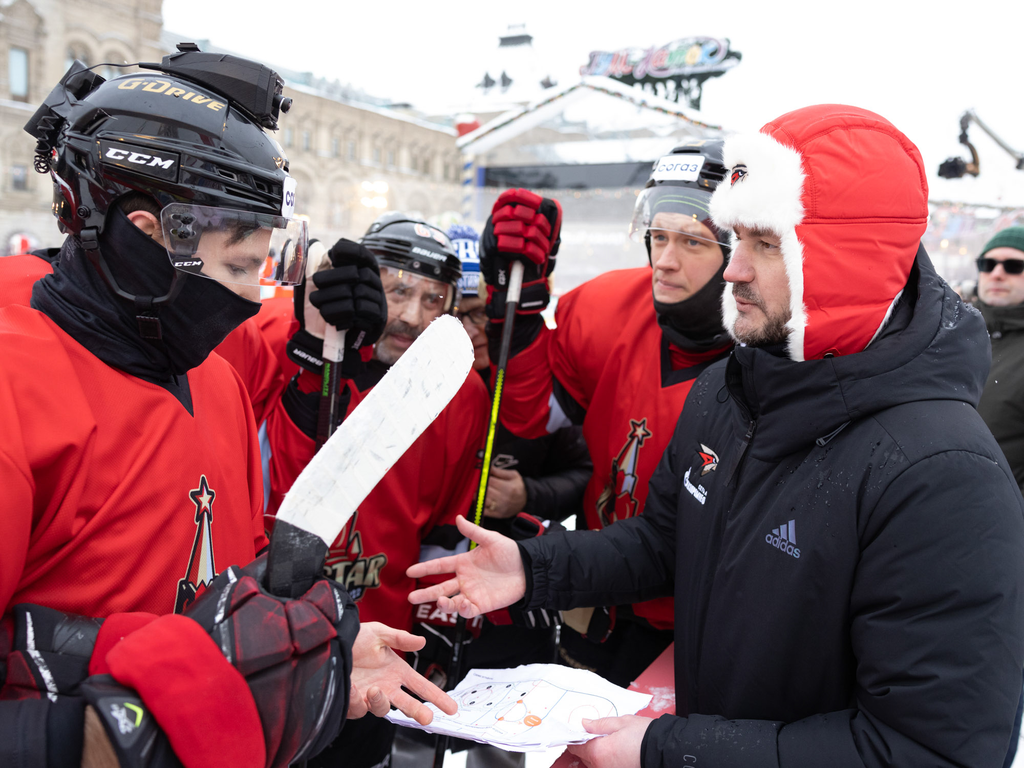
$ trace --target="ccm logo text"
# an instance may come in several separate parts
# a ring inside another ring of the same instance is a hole
[[[165,159],[155,156],[137,152],[111,147],[106,150],[105,157],[114,160],[125,161],[148,167],[159,167],[165,169],[171,169],[175,161],[173,158],[169,159]]]

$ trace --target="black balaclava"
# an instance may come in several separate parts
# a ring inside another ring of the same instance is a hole
[[[722,322],[721,299],[725,286],[723,276],[728,260],[727,248],[723,247],[723,263],[715,274],[702,288],[685,300],[668,304],[653,300],[658,323],[667,339],[681,350],[699,352],[725,347],[730,341]]]
[[[182,288],[171,301],[156,308],[162,331],[162,339],[141,338],[134,303],[114,294],[89,260],[77,237],[67,237],[53,273],[39,280],[33,288],[31,306],[49,316],[56,324],[105,363],[140,378],[174,390],[182,386],[176,379],[203,362],[231,331],[260,310],[260,304],[243,298],[213,279],[181,273]],[[105,228],[99,239],[100,251],[121,290],[138,296],[161,297],[167,293],[176,273],[163,246],[138,229],[119,208],[111,208]]]

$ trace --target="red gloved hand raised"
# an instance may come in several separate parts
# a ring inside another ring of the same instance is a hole
[[[516,260],[524,263],[523,287],[517,313],[522,314],[537,314],[547,306],[549,299],[547,279],[554,269],[559,246],[562,215],[561,207],[556,200],[542,197],[523,188],[504,191],[497,199],[481,239],[480,250],[481,271],[488,286],[488,315],[494,323],[504,319],[505,293],[507,289],[511,262]]]

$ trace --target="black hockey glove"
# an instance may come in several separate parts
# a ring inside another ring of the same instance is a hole
[[[350,379],[362,372],[364,359],[370,357],[367,352],[381,335],[387,320],[387,305],[376,260],[367,248],[350,240],[340,239],[323,257],[319,266],[313,263],[318,252],[322,253],[323,244],[310,245],[311,268],[318,270],[312,273],[313,290],[307,290],[308,274],[294,292],[295,313],[301,327],[288,344],[288,356],[300,366],[315,373],[321,373],[323,366],[323,335],[326,323],[346,332],[345,354],[341,369],[342,375]]]
[[[261,556],[243,570],[234,565],[219,575],[186,614],[210,634],[248,683],[262,722],[267,749],[267,766],[282,766],[317,755],[335,739],[344,722],[348,706],[349,680],[352,670],[352,646],[359,631],[358,612],[344,588],[332,580],[320,577],[302,597],[292,600],[275,597],[264,589],[266,555]]]
[[[93,706],[123,768],[169,768],[231,765],[278,768],[319,753],[338,735],[348,708],[348,685],[352,667],[351,649],[359,630],[358,614],[346,591],[331,580],[319,579],[300,599],[276,599],[262,588],[265,556],[243,569],[233,566],[220,574],[184,615],[119,614],[103,622],[29,605],[31,622],[20,618],[14,644],[33,649],[22,656],[8,655],[17,673],[8,676],[8,693],[15,682],[26,698],[53,695],[61,702],[76,704],[74,716],[63,715],[70,725],[59,731],[48,725],[47,734],[78,734],[77,749],[80,754],[85,702]]]
[[[505,311],[505,299],[512,260],[521,261],[524,266],[523,286],[516,314],[536,314],[541,312],[549,302],[548,278],[553,271],[559,247],[562,212],[560,204],[555,199],[543,198],[525,189],[514,189],[503,192],[498,198],[487,221],[480,243],[480,258],[481,272],[488,285],[487,313],[492,323],[503,323]]]
[[[151,614],[116,614],[107,620],[68,614],[39,605],[19,604],[12,611],[14,635],[10,651],[6,656],[7,676],[4,698],[27,700],[45,710],[45,717],[22,718],[23,732],[8,734],[0,721],[0,759],[8,756],[3,748],[20,742],[38,756],[45,753],[47,766],[78,765],[82,760],[85,708],[88,703],[96,709],[105,730],[121,765],[127,768],[181,768],[181,763],[174,754],[167,739],[134,690],[124,687],[108,676],[90,676],[90,666],[111,647],[112,637],[145,625],[157,618]],[[46,745],[42,752],[36,752],[41,737]]]

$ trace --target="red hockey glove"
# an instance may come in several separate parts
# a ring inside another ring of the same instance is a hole
[[[514,189],[503,192],[496,201],[481,238],[480,251],[481,272],[488,285],[487,313],[493,322],[503,322],[505,310],[505,294],[507,290],[511,261],[518,260],[524,263],[523,287],[516,314],[537,314],[547,306],[549,299],[547,279],[554,269],[556,256],[559,248],[562,213],[559,203],[555,199],[543,198],[525,189]]]

